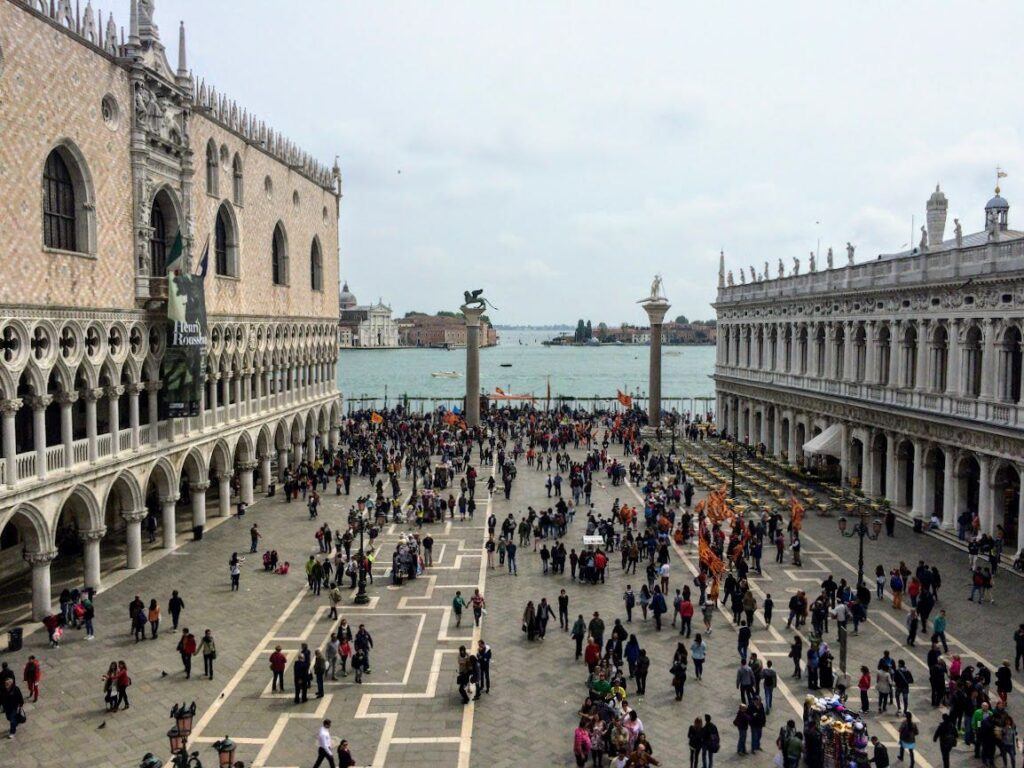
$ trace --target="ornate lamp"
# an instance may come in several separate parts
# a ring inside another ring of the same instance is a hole
[[[231,768],[234,762],[234,757],[236,745],[226,734],[224,739],[214,742],[212,746],[218,752],[218,764],[220,768]]]
[[[151,753],[146,753],[143,757],[139,765],[139,768],[162,768],[164,762]]]

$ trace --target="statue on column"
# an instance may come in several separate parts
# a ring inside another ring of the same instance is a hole
[[[928,249],[928,238],[926,226],[922,225],[921,228],[921,238],[919,246],[919,250],[922,252],[926,252]]]
[[[958,249],[962,247],[963,239],[962,227],[960,222],[958,218],[954,218],[954,233],[956,246]]]
[[[493,309],[499,309],[482,296],[484,289],[477,289],[472,291],[464,291],[464,306],[475,306],[482,309],[486,309],[489,305]]]
[[[793,257],[794,265],[792,274],[795,276],[799,275],[800,267],[800,261],[798,257]]]
[[[781,257],[778,262],[778,277],[781,278],[785,276],[784,269],[784,263]]]
[[[728,270],[727,281],[727,285],[729,286],[733,286],[734,284],[734,278],[732,270]]]
[[[653,300],[664,298],[661,293],[662,281],[660,274],[656,274],[652,282],[651,291],[649,298]]]
[[[814,251],[811,251],[809,257],[809,272],[813,273],[816,272],[816,260]]]
[[[848,240],[846,247],[848,258],[848,265],[852,266],[854,262],[854,254],[855,248]]]

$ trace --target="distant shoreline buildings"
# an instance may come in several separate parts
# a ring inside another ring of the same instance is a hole
[[[398,324],[392,317],[392,310],[390,306],[385,305],[380,298],[376,304],[366,305],[359,305],[355,295],[350,292],[346,281],[339,296],[339,348],[395,348],[400,345]]]
[[[598,346],[606,344],[621,344],[642,345],[650,343],[650,327],[624,323],[614,329],[602,323],[594,328],[589,321],[585,324],[581,321],[573,334],[560,334],[544,344],[550,346]],[[664,323],[662,341],[663,345],[714,345],[717,341],[717,330],[715,322],[677,322],[673,321]]]

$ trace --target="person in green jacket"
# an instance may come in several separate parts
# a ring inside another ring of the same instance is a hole
[[[939,613],[933,620],[933,641],[941,641],[944,653],[949,653],[946,635],[947,619],[945,609],[941,609]]]
[[[784,756],[785,768],[798,768],[803,750],[803,734],[796,730],[786,742]]]
[[[452,601],[452,608],[456,618],[456,627],[461,627],[461,622],[463,609],[467,606],[466,601],[462,598],[461,591],[457,591]]]

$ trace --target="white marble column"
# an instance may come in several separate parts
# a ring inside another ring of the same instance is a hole
[[[983,324],[983,334],[982,347],[983,351],[982,368],[982,376],[980,398],[985,399],[993,399],[995,395],[995,375],[997,363],[997,358],[995,341],[996,329],[991,319],[984,319]]]
[[[1017,539],[1018,543],[1017,556],[1024,550],[1024,492],[1018,491],[1018,524]],[[1016,467],[1019,478],[1024,482],[1024,464],[1018,464]]]
[[[957,496],[955,472],[955,468],[959,458],[957,450],[948,446],[944,446],[943,502],[942,528],[948,530],[954,530],[956,526],[956,519],[960,512],[957,506]]]
[[[64,469],[69,472],[74,468],[74,454],[73,445],[74,441],[72,408],[74,403],[78,400],[78,392],[62,392],[57,396],[60,404],[61,438],[64,451]]]
[[[915,438],[912,442],[913,448],[913,479],[911,516],[915,518],[924,518],[924,500],[925,480],[924,464],[925,444],[920,440]]]
[[[778,407],[775,407],[774,413],[773,430],[773,449],[772,454],[776,457],[780,457],[782,450],[782,418]]]
[[[34,620],[40,621],[52,614],[52,604],[50,566],[52,562],[57,556],[57,551],[47,551],[43,552],[26,553],[25,558],[32,568],[32,616]]]
[[[219,515],[226,517],[231,517],[231,490],[230,486],[231,476],[231,471],[224,471],[217,474],[216,478],[218,482],[218,493]]]
[[[874,384],[878,381],[877,366],[878,353],[877,334],[877,322],[872,320],[866,323],[865,330],[865,370],[864,381],[868,384]]]
[[[150,381],[145,383],[148,391],[148,413],[150,436],[150,441],[153,445],[158,442],[159,424],[158,393],[162,386],[162,382],[158,381]]]
[[[231,399],[231,378],[232,372],[225,370],[221,376],[221,397],[223,412],[223,422],[227,423],[231,421],[230,399]]]
[[[242,397],[240,400],[240,409],[241,415],[247,416],[253,413],[252,392],[252,369],[247,369],[244,373],[242,380]]]
[[[850,479],[849,474],[850,470],[849,461],[849,429],[846,423],[840,422],[840,430],[841,441],[840,453],[840,485],[847,485]]]
[[[83,544],[84,578],[84,584],[86,588],[99,589],[101,585],[101,542],[106,533],[106,527],[86,531],[81,531],[79,535]]]
[[[83,394],[86,406],[86,429],[88,444],[88,459],[90,463],[95,463],[98,458],[97,409],[97,402],[103,395],[103,389],[86,389]]]
[[[269,486],[273,479],[271,474],[272,470],[272,453],[259,457],[260,464],[261,484],[261,492],[265,494],[269,492]]]
[[[221,375],[217,372],[207,372],[207,378],[209,385],[209,398],[211,414],[211,426],[217,426],[218,422],[218,381]]]
[[[206,502],[207,489],[211,486],[207,480],[202,482],[190,483],[192,515],[193,521],[193,526],[205,526],[207,517]]]
[[[930,386],[929,353],[931,346],[929,339],[929,322],[923,319],[918,322],[917,362],[916,363],[917,375],[914,389],[919,392],[924,392],[928,390]]]
[[[142,387],[142,383],[133,383],[128,386],[127,390],[129,397],[129,418],[131,433],[131,449],[136,452],[140,450],[141,446],[140,418],[139,405],[139,394]]]
[[[284,473],[290,466],[289,462],[290,458],[290,450],[287,448],[282,448],[277,451],[278,463],[279,480],[283,479]]]
[[[240,500],[247,505],[253,504],[254,477],[253,479],[254,471],[257,465],[255,462],[243,462],[239,468],[239,492]]]
[[[137,569],[142,567],[142,522],[148,514],[146,508],[132,511],[122,511],[121,514],[126,524],[127,569]]]
[[[49,395],[40,395],[29,398],[29,402],[33,415],[33,435],[34,449],[36,456],[36,471],[38,479],[45,479],[47,473],[46,462],[46,428],[45,411],[54,398]]]
[[[795,413],[790,416],[789,425],[788,450],[788,463],[793,465],[797,464],[798,449],[797,444],[797,426],[796,415]]]
[[[994,520],[993,497],[990,474],[991,466],[991,458],[983,454],[976,455],[979,466],[979,519],[981,532],[991,535],[994,533]]]
[[[897,488],[898,490],[897,475],[897,434],[890,432],[886,433],[885,493],[885,497],[895,506],[898,505]]]
[[[110,435],[111,452],[110,456],[116,456],[120,452],[119,441],[120,424],[119,415],[119,398],[124,391],[124,387],[120,385],[106,387],[104,391],[108,401],[108,419]]]
[[[174,495],[173,497],[161,497],[160,501],[161,505],[163,544],[164,549],[170,549],[176,547],[176,508],[178,496]]]
[[[264,409],[264,404],[262,400],[264,393],[264,382],[265,372],[262,366],[257,366],[254,368],[255,374],[255,386],[254,399],[250,413],[261,413]]]
[[[874,447],[876,431],[870,428],[867,432],[866,444],[862,447],[862,470],[861,485],[862,489],[867,496],[872,497],[877,496],[878,492],[876,486],[876,465],[878,457]]]
[[[961,329],[961,322],[959,318],[949,322],[948,333],[948,348],[946,393],[953,397],[959,397],[962,391],[962,348],[960,339]]]
[[[0,413],[2,413],[2,435],[3,453],[5,461],[6,484],[13,489],[18,480],[17,462],[16,458],[17,452],[15,416],[23,404],[23,400],[18,397],[0,401]]]
[[[856,382],[856,359],[855,326],[852,321],[845,321],[844,326],[844,369],[842,379],[848,382]]]

